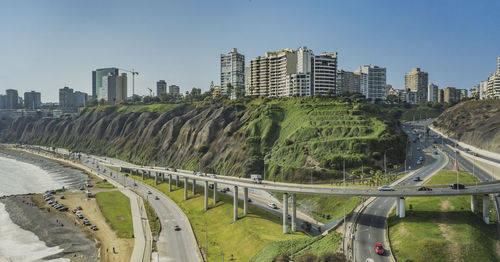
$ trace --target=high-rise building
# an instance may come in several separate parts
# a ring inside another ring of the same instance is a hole
[[[436,102],[440,103],[444,103],[444,90],[442,89],[438,89],[438,101]]]
[[[250,76],[251,70],[250,72],[250,67],[245,67],[245,76],[244,80],[245,84],[245,93],[246,95],[248,91],[249,92],[251,80],[251,74]]]
[[[107,76],[110,74],[114,76],[118,76],[119,74],[119,69],[117,68],[102,68],[100,69],[96,69],[96,70],[92,72],[92,97],[98,99],[99,101],[102,97],[98,96],[100,95],[100,91],[102,87],[102,83],[103,77]]]
[[[468,90],[466,89],[461,89],[457,90],[459,91],[459,101],[461,101],[467,98],[468,98]]]
[[[20,107],[19,102],[19,100],[18,91],[13,89],[7,89],[6,92],[6,99],[5,108],[8,109],[17,109]]]
[[[234,48],[227,54],[221,54],[221,93],[233,97],[236,92],[243,92],[245,89],[245,58],[243,54],[238,53],[236,48]],[[227,88],[229,84],[232,86],[231,94],[228,94],[228,90]]]
[[[490,99],[496,98],[496,99],[500,98],[500,55],[498,58],[498,64],[497,71],[491,74],[488,79],[487,81],[486,88],[486,97]]]
[[[366,99],[373,101],[379,100],[386,101],[386,90],[385,92],[386,84],[386,68],[376,66],[368,65],[363,65],[365,66],[360,66],[356,72],[360,74],[360,92],[364,95]]]
[[[337,93],[337,87],[336,83],[337,77],[337,52],[326,52],[314,57],[313,80],[313,95],[317,96],[319,95],[323,96]]]
[[[59,106],[62,108],[71,108],[75,107],[75,103],[74,90],[66,86],[65,88],[59,89]]]
[[[423,103],[427,101],[428,85],[428,73],[424,72],[421,71],[420,68],[414,68],[413,67],[412,72],[408,73],[405,74],[405,89],[409,89],[410,91],[417,92],[417,103]]]
[[[428,88],[427,97],[427,101],[432,102],[438,102],[438,86],[432,83],[429,83]]]
[[[342,70],[338,70],[337,73],[337,93],[360,93],[360,74],[358,73],[350,72]]]
[[[284,50],[273,52],[266,52],[266,57],[258,57],[251,60],[251,83],[248,91],[248,95],[255,96],[283,97],[290,96],[290,75],[297,73],[297,52],[290,49],[284,49]]]
[[[455,88],[456,87],[446,87],[443,89],[444,95],[444,100],[443,98],[444,103],[456,103],[460,101],[460,90]]]
[[[176,85],[170,85],[169,88],[169,94],[176,95],[180,95],[180,87]]]
[[[30,92],[25,92],[24,95],[24,107],[27,109],[37,109],[41,107],[41,93],[39,92],[32,91]]]
[[[127,74],[123,72],[120,76],[116,76],[111,73],[106,76],[102,76],[102,86],[100,89],[100,99],[106,100],[109,105],[114,105],[120,101],[126,100],[127,96]]]
[[[160,97],[161,93],[167,93],[167,84],[165,80],[158,80],[156,84],[157,88],[156,92],[158,97]]]
[[[481,81],[479,85],[479,99],[482,100],[487,98],[487,89],[488,81]]]
[[[84,92],[76,91],[74,93],[75,102],[75,106],[78,107],[83,107],[87,106],[88,98],[88,94]]]
[[[470,89],[470,97],[475,100],[479,100],[480,85],[476,85]]]

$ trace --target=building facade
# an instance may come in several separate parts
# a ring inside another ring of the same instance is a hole
[[[360,93],[360,74],[358,73],[350,72],[342,70],[338,70],[337,73],[337,92],[338,94],[345,93]]]
[[[444,91],[443,89],[439,89],[438,92],[438,103],[444,103]]]
[[[170,85],[169,88],[169,94],[176,95],[180,95],[180,87],[176,85]]]
[[[313,78],[313,91],[312,95],[319,96],[323,96],[335,94],[337,93],[337,87],[336,83],[337,77],[337,52],[326,52],[314,57]]]
[[[417,92],[417,103],[423,103],[427,101],[428,87],[428,73],[424,72],[421,71],[420,68],[414,68],[413,67],[412,72],[408,73],[405,74],[405,89],[409,89],[410,91]]]
[[[74,93],[75,102],[75,106],[78,107],[83,107],[87,106],[88,99],[88,94],[84,92],[76,91]]]
[[[24,107],[27,109],[39,109],[41,106],[42,105],[41,100],[41,93],[39,92],[32,91],[30,92],[25,92],[24,95]]]
[[[221,54],[221,93],[228,96],[233,97],[235,93],[245,90],[245,58],[243,54],[238,53],[236,48],[234,48],[227,54]],[[231,94],[228,94],[228,85],[232,86]]]
[[[65,88],[59,89],[59,106],[62,108],[71,108],[75,107],[75,103],[74,90],[66,86]]]
[[[438,90],[439,90],[438,86],[432,83],[430,83],[428,84],[427,93],[427,101],[432,102],[438,102]]]
[[[460,90],[453,87],[446,87],[443,89],[444,95],[443,102],[446,103],[456,103],[460,101]]]
[[[161,93],[167,93],[167,84],[165,80],[160,80],[156,82],[156,94],[159,98],[160,97]]]
[[[104,99],[110,105],[114,105],[120,101],[126,100],[127,96],[127,74],[123,73],[117,76],[110,73],[106,76],[102,77],[102,86],[100,89],[100,99]]]
[[[18,91],[13,89],[7,89],[6,91],[5,104],[5,108],[8,109],[16,109],[20,108]]]
[[[96,69],[96,70],[92,72],[92,97],[98,99],[99,101],[102,97],[98,96],[101,94],[99,94],[103,84],[102,82],[103,77],[107,76],[110,74],[114,76],[118,76],[119,74],[119,69],[117,68],[102,68],[100,69]]]
[[[486,88],[486,98],[491,99],[499,99],[500,97],[500,55],[498,58],[498,62],[497,71],[491,74],[488,79],[487,81]]]
[[[366,99],[373,101],[379,100],[386,101],[386,94],[385,90],[386,86],[386,68],[375,66],[369,65],[365,65],[359,67],[356,73],[360,74],[360,92],[364,95]]]

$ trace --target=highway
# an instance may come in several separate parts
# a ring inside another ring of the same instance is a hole
[[[108,176],[112,174],[115,180],[125,185],[125,187],[131,188],[135,192],[148,201],[155,211],[160,220],[162,228],[158,240],[157,245],[158,253],[154,253],[151,261],[201,261],[196,240],[192,232],[189,221],[180,208],[170,199],[157,190],[142,183],[135,183],[138,185],[134,187],[134,180],[121,175],[108,169],[105,173]],[[82,163],[97,170],[98,159],[85,155],[82,159]],[[180,227],[181,231],[175,231],[174,228],[176,225]],[[104,168],[103,164],[98,166],[101,170]],[[158,196],[159,200],[155,200],[154,196]],[[148,194],[149,190],[153,194]]]
[[[375,261],[390,261],[390,253],[387,252],[382,256],[376,254],[374,248],[376,242],[381,242],[386,248],[385,236],[386,220],[390,211],[396,202],[396,198],[378,197],[360,214],[355,233],[353,246],[354,252],[353,256],[355,261],[364,261],[368,258],[372,258]],[[430,142],[422,138],[415,143],[411,142],[411,152],[409,155],[413,157],[409,162],[411,166],[416,166],[416,161],[420,156],[424,157],[424,166],[414,172],[411,176],[400,182],[400,186],[415,186],[428,178],[441,169],[446,165],[447,159],[441,152],[437,151],[437,156]],[[403,125],[403,129],[408,133],[412,141],[416,136],[407,125]],[[414,181],[415,177],[420,177],[420,181]],[[423,126],[414,125],[418,128]],[[426,190],[424,193],[428,193]]]

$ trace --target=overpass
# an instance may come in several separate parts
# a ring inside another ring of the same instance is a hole
[[[283,193],[283,234],[288,232],[288,198],[291,194],[291,227],[294,232],[296,229],[296,203],[295,198],[296,194],[309,194],[339,196],[389,197],[397,199],[397,214],[401,217],[405,217],[405,197],[423,197],[454,196],[471,195],[471,210],[477,211],[477,195],[488,195],[500,192],[500,181],[483,182],[471,184],[465,184],[466,189],[453,189],[448,185],[433,185],[428,187],[432,188],[432,191],[417,191],[418,186],[396,186],[394,191],[379,191],[377,187],[359,186],[336,186],[303,184],[285,183],[268,181],[264,181],[260,184],[255,183],[247,178],[239,178],[210,174],[196,175],[191,171],[181,170],[173,171],[166,168],[154,167],[143,167],[127,164],[114,164],[110,162],[105,164],[112,167],[119,168],[121,172],[139,175],[144,179],[145,177],[154,178],[157,185],[160,179],[163,182],[168,179],[169,187],[169,192],[172,191],[172,184],[174,183],[178,186],[179,182],[183,179],[184,189],[184,199],[187,200],[189,194],[188,190],[189,180],[192,184],[193,194],[196,194],[196,186],[199,181],[204,187],[204,202],[205,211],[209,208],[208,198],[209,194],[209,183],[213,185],[213,193],[214,207],[217,200],[217,184],[223,184],[232,186],[234,191],[233,198],[234,210],[233,219],[235,222],[238,218],[238,192],[239,188],[243,188],[244,196],[244,215],[248,214],[248,189],[250,188]],[[484,198],[483,209],[489,211],[489,198]]]

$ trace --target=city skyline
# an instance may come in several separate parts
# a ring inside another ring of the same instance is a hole
[[[370,64],[387,68],[387,83],[397,89],[404,88],[404,75],[416,66],[429,73],[429,81],[443,87],[452,86],[462,89],[469,89],[488,78],[488,74],[496,68],[496,57],[500,55],[499,36],[491,33],[500,20],[495,13],[500,3],[491,0],[479,3],[429,2],[419,6],[393,1],[380,4],[366,1],[353,3],[329,2],[315,2],[305,9],[299,2],[269,3],[261,1],[200,3],[168,2],[150,2],[148,6],[114,0],[96,10],[92,7],[98,2],[51,4],[30,1],[21,3],[8,3],[0,11],[0,30],[9,41],[3,41],[0,46],[4,52],[0,74],[0,94],[7,89],[17,89],[20,94],[34,90],[42,93],[42,102],[57,102],[58,90],[65,86],[91,94],[92,85],[90,72],[97,68],[116,67],[135,70],[140,73],[136,78],[136,94],[148,95],[147,87],[155,89],[157,80],[163,79],[181,87],[181,94],[195,87],[208,90],[211,80],[220,85],[220,56],[235,48],[245,56],[246,63],[268,51],[305,46],[313,50],[338,52],[338,70],[355,71],[359,66]],[[281,8],[280,15],[266,14],[265,9]],[[376,30],[365,28],[375,20],[379,23]],[[284,30],[276,25],[290,24],[290,30]],[[216,12],[223,12],[228,15],[217,17]],[[296,22],[299,15],[307,22]],[[103,48],[103,43],[109,43],[109,48]],[[384,10],[384,16],[376,15]],[[23,75],[23,81],[19,81],[19,75]],[[259,14],[259,19],[255,20],[255,14]],[[132,86],[129,82],[129,95]]]

